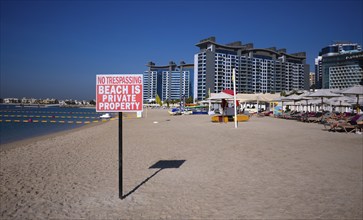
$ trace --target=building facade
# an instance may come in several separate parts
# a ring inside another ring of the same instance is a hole
[[[341,43],[336,43],[323,48],[315,60],[316,80],[316,84],[317,88],[329,89],[330,88],[346,88],[354,85],[359,84],[362,79],[363,57],[362,55],[363,53],[359,44],[353,43],[349,43],[339,42]]]
[[[171,61],[169,65],[161,66],[157,66],[152,62],[147,63],[148,70],[144,72],[143,77],[144,75],[144,89],[143,94],[144,100],[153,100],[158,95],[162,101],[169,100],[179,100],[193,96],[193,78],[194,64],[187,64],[184,62],[182,62],[178,65]]]
[[[306,64],[306,54],[303,52],[292,54],[287,54],[285,49],[278,50],[274,47],[263,49],[255,49],[251,43],[243,45],[240,41],[223,45],[215,42],[215,37],[211,37],[203,40],[196,44],[200,50],[194,57],[194,99],[202,100],[206,98],[209,92],[217,93],[225,89],[233,89],[232,78],[232,72],[234,67],[236,71],[236,89],[237,93],[257,93],[264,92],[268,93],[295,90],[309,89],[309,65]]]
[[[315,57],[315,88],[317,89],[321,89],[322,87],[322,64],[321,66],[322,62],[322,56],[319,55],[316,59]]]
[[[309,75],[309,84],[310,88],[315,85],[316,85],[316,81],[315,72],[310,72]]]

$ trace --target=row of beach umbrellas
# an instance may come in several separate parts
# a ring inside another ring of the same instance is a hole
[[[244,102],[250,101],[265,102],[281,102],[283,107],[285,102],[293,102],[295,106],[297,101],[305,101],[306,105],[313,104],[319,104],[319,102],[315,99],[320,98],[320,103],[323,107],[323,103],[336,106],[351,106],[353,100],[350,96],[356,96],[356,101],[357,107],[359,104],[359,96],[363,96],[363,85],[357,85],[343,90],[331,89],[326,89],[318,90],[314,92],[305,91],[299,95],[294,94],[286,97],[282,96],[280,97],[276,94],[236,94],[237,100]],[[212,100],[230,99],[233,98],[233,94],[229,94],[222,92],[220,93],[215,93],[209,98],[209,102]]]
[[[281,101],[282,103],[288,101],[293,101],[294,103],[298,101],[302,101],[305,100],[307,105],[312,102],[317,105],[316,101],[311,100],[315,98],[319,98],[321,99],[321,103],[322,107],[324,103],[337,106],[350,106],[353,104],[351,103],[352,99],[351,98],[346,96],[353,95],[357,96],[356,97],[356,101],[357,107],[359,104],[359,96],[363,96],[363,86],[361,85],[357,85],[352,87],[351,87],[344,90],[333,90],[325,89],[316,91],[311,93],[307,91],[300,95],[293,95],[285,97],[281,97],[276,101]],[[324,102],[324,98],[328,98],[327,102]]]

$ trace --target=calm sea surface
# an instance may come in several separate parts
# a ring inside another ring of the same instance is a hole
[[[98,113],[93,109],[71,108],[49,107],[50,108],[27,107],[18,107],[11,105],[0,105],[0,143],[3,144],[38,136],[44,135],[56,132],[77,128],[90,123],[100,123],[99,117],[102,113]]]

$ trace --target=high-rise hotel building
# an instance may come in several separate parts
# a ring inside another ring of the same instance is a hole
[[[360,83],[363,79],[363,53],[360,45],[356,43],[344,42],[339,42],[325,47],[319,52],[319,56],[315,59],[316,81],[316,87],[326,89],[341,89],[356,85]]]
[[[169,100],[179,100],[185,97],[186,98],[193,96],[193,78],[194,64],[187,64],[183,61],[178,65],[171,61],[168,65],[161,66],[157,66],[152,62],[147,63],[148,70],[144,72],[143,77],[144,89],[143,94],[144,100],[148,100],[155,99],[157,94],[162,101]]]
[[[306,53],[302,52],[293,54],[287,54],[285,49],[278,50],[274,47],[263,49],[254,48],[252,43],[243,44],[239,41],[224,45],[216,43],[214,36],[200,41],[195,45],[201,49],[194,57],[194,99],[203,100],[209,92],[218,93],[225,89],[233,89],[232,78],[232,72],[234,67],[236,71],[236,87],[237,93],[245,93],[276,92],[307,89],[309,88],[309,65],[306,64]]]

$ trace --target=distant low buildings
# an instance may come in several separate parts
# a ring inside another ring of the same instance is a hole
[[[69,105],[78,106],[90,106],[95,105],[95,100],[85,101],[87,100],[80,100],[82,101],[69,99],[63,100],[59,100],[52,98],[39,99],[22,97],[24,98],[21,99],[17,98],[3,98],[0,103],[9,104],[31,105],[56,105],[65,106]]]
[[[23,97],[21,101],[22,104],[35,104],[37,101],[37,99],[33,98],[29,98]]]
[[[3,101],[3,103],[7,104],[20,103],[22,102],[17,98],[4,98]]]

